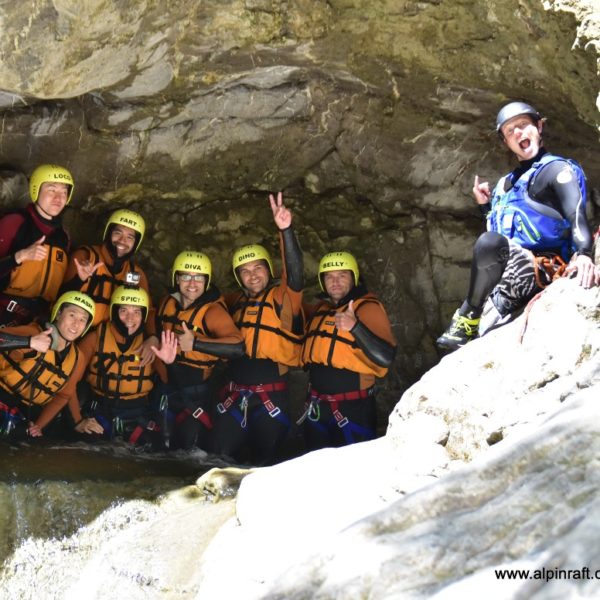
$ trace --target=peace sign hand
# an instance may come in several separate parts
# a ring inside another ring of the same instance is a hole
[[[281,231],[291,226],[292,220],[292,213],[283,203],[283,197],[282,192],[278,192],[276,200],[272,194],[269,195],[269,199],[274,220],[277,226]]]

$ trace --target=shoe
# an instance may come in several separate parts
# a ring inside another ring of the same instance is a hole
[[[480,317],[473,319],[460,315],[458,309],[454,314],[451,322],[447,330],[437,339],[436,343],[438,347],[446,351],[451,352],[456,350],[477,337],[480,321]]]

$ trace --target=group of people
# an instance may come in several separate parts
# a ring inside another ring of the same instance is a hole
[[[376,436],[376,380],[386,374],[395,357],[396,343],[384,306],[363,282],[355,256],[346,251],[329,252],[319,261],[318,278],[322,292],[313,305],[303,302],[304,277],[302,253],[292,226],[292,214],[280,194],[268,196],[282,256],[282,275],[276,279],[272,259],[265,247],[256,243],[236,249],[231,264],[239,289],[223,296],[214,281],[210,258],[196,249],[184,250],[173,259],[169,293],[153,307],[147,277],[134,258],[146,231],[143,217],[127,208],[114,211],[108,219],[101,244],[72,249],[60,216],[73,195],[74,183],[70,172],[57,165],[41,165],[30,177],[31,202],[25,209],[0,218],[0,429],[5,436],[69,435],[91,440],[121,437],[132,444],[181,449],[197,448],[261,465],[275,462],[294,423],[300,425],[307,450],[365,441]],[[514,101],[499,111],[497,133],[521,163],[490,192],[489,185],[475,179],[474,194],[488,220],[488,231],[477,240],[468,296],[437,345],[449,352],[477,337],[483,312],[493,313],[492,327],[506,320],[559,273],[573,274],[585,288],[600,283],[600,273],[591,260],[592,238],[585,216],[585,180],[578,164],[547,153],[542,144],[543,118],[528,104]],[[289,370],[302,367],[309,373],[309,387],[302,415],[292,414],[289,392]]]
[[[101,244],[71,249],[60,216],[73,194],[73,179],[65,168],[43,164],[30,176],[31,205],[0,220],[0,245],[3,251],[0,304],[0,422],[3,434],[12,438],[66,435],[91,440],[122,438],[132,444],[173,449],[199,448],[256,464],[274,463],[295,421],[300,421],[307,450],[371,439],[376,435],[375,378],[385,375],[394,358],[396,345],[384,307],[363,283],[355,258],[347,251],[325,254],[318,270],[323,294],[316,305],[303,304],[304,279],[302,253],[292,226],[292,213],[284,204],[282,194],[268,196],[274,221],[279,233],[283,270],[276,279],[272,259],[262,244],[245,245],[234,252],[231,266],[240,290],[223,296],[213,280],[210,258],[198,250],[185,250],[175,257],[171,270],[170,291],[155,307],[150,297],[148,279],[135,258],[146,231],[143,217],[127,208],[114,211],[107,221]],[[292,414],[289,393],[289,370],[302,366],[310,372],[310,387],[303,415]]]

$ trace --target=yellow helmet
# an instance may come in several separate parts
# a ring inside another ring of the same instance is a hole
[[[83,336],[88,330],[92,324],[95,314],[95,302],[87,295],[78,291],[70,291],[62,294],[56,301],[53,307],[50,320],[54,322],[63,305],[66,304],[70,304],[81,308],[90,314],[90,318],[86,327],[81,335]]]
[[[63,167],[52,164],[44,164],[37,167],[33,172],[30,178],[29,185],[29,190],[32,201],[37,203],[41,186],[44,183],[56,182],[66,184],[68,188],[67,205],[71,199],[74,188],[74,182],[71,173]]]
[[[232,261],[233,272],[237,282],[242,287],[244,287],[238,276],[237,271],[238,268],[243,265],[256,260],[265,260],[269,268],[271,278],[274,278],[273,268],[271,258],[267,250],[262,245],[256,244],[251,244],[238,248],[234,253]]]
[[[347,252],[331,252],[323,256],[319,264],[318,277],[320,286],[323,291],[326,291],[323,283],[323,279],[322,275],[327,272],[342,270],[349,270],[353,273],[354,279],[354,285],[358,285],[359,274],[359,270],[357,262],[354,256]]]
[[[143,309],[144,321],[146,320],[150,303],[147,292],[142,288],[136,288],[124,286],[119,286],[113,291],[110,302],[110,314],[113,315],[113,307],[119,305],[130,305],[140,307]]]
[[[172,271],[172,285],[175,286],[175,276],[178,271],[190,272],[195,273],[202,274],[207,276],[206,289],[208,289],[210,283],[212,272],[212,267],[210,259],[203,253],[195,251],[184,251],[177,255],[173,262]]]
[[[135,248],[134,252],[138,250],[141,244],[145,231],[145,222],[143,218],[140,214],[128,209],[119,209],[112,213],[107,222],[104,233],[103,238],[105,241],[111,225],[121,225],[132,229],[139,234],[139,239]]]

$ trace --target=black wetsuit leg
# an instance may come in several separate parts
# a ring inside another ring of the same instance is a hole
[[[469,290],[467,297],[460,310],[461,315],[476,318],[480,316],[486,301],[494,288],[500,281],[509,259],[509,244],[506,238],[495,232],[484,232],[477,240],[474,247]]]

